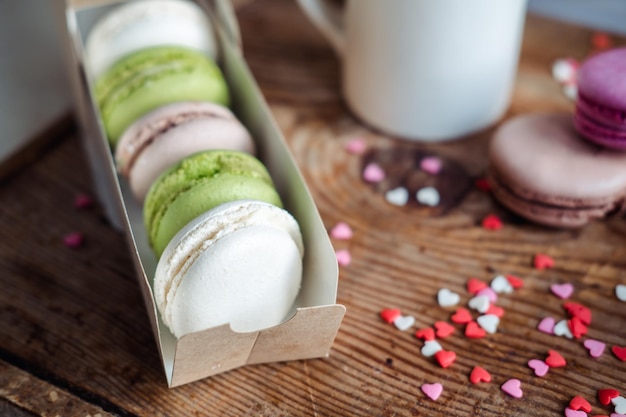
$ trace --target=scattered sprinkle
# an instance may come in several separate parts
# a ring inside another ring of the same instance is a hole
[[[391,309],[387,308],[389,309],[383,309],[380,313],[380,317],[386,322],[390,324],[394,322],[394,320],[400,316],[401,316],[401,311],[398,309]]]
[[[509,281],[506,277],[502,275],[498,275],[492,280],[490,284],[490,288],[497,293],[512,293],[514,289],[513,285]]]
[[[437,175],[441,171],[442,167],[442,160],[437,157],[432,156],[423,158],[420,162],[420,167],[423,171],[432,175]]]
[[[575,82],[577,69],[578,69],[579,63],[575,60],[571,58],[562,58],[555,61],[552,66],[552,75],[555,80],[560,83],[565,84]]]
[[[509,283],[513,288],[514,289],[519,289],[523,287],[524,283],[524,281],[520,278],[516,276],[512,275],[505,275],[506,278]]]
[[[612,405],[615,407],[615,412],[619,414],[625,414],[626,412],[626,398],[625,398],[621,396],[617,396],[611,400]]]
[[[477,321],[478,325],[488,333],[492,334],[496,333],[500,320],[500,318],[496,315],[486,314],[478,317],[476,321]]]
[[[535,254],[533,262],[535,268],[539,270],[542,270],[552,268],[554,265],[554,260],[550,256],[543,254],[537,253],[539,254]]]
[[[403,187],[397,187],[397,188],[390,190],[385,193],[385,197],[386,201],[394,205],[399,206],[403,206],[407,204],[409,196],[409,193],[407,189]]]
[[[567,363],[565,359],[557,351],[553,350],[548,350],[548,355],[546,359],[545,358],[545,363],[552,368],[554,368],[563,367],[567,365]]]
[[[438,304],[443,307],[447,307],[454,306],[458,304],[460,300],[459,294],[453,292],[446,288],[444,288],[439,290],[437,296]]]
[[[497,216],[493,214],[489,214],[491,215],[488,215],[484,218],[483,219],[481,223],[482,227],[487,230],[500,230],[503,226],[501,219]]]
[[[575,316],[568,320],[568,326],[574,338],[578,339],[583,336],[587,333],[587,327],[581,320],[581,319]]]
[[[592,409],[590,403],[584,398],[580,396],[575,396],[570,400],[569,404],[569,408],[570,408],[577,411],[577,410],[581,410],[587,413],[590,413]]]
[[[436,188],[432,187],[426,187],[419,189],[416,193],[416,200],[421,204],[432,207],[436,207],[440,202],[440,195]]]
[[[550,366],[543,361],[538,359],[530,359],[527,364],[534,372],[537,377],[541,377],[545,376],[548,373]]]
[[[583,343],[584,347],[588,350],[590,357],[597,358],[603,355],[606,347],[606,344],[600,341],[593,339],[586,339]]]
[[[626,347],[622,347],[617,345],[613,345],[611,349],[612,353],[619,359],[624,362],[626,362]]]
[[[341,266],[348,266],[351,262],[352,259],[349,251],[345,249],[341,250],[338,250],[335,252],[338,264]]]
[[[490,192],[491,190],[491,185],[487,179],[485,178],[480,178],[475,180],[474,185],[479,189],[484,192]]]
[[[437,354],[437,353],[443,349],[441,345],[435,340],[428,340],[430,341],[425,341],[424,345],[422,346],[421,351],[422,355],[426,357],[430,357]]]
[[[583,411],[574,410],[568,407],[564,410],[565,417],[587,417],[587,413]]]
[[[550,287],[551,292],[558,297],[562,299],[566,299],[570,297],[573,293],[574,289],[573,285],[570,283],[565,283],[561,284],[552,284]]]
[[[433,328],[430,327],[417,330],[414,334],[416,338],[421,339],[425,341],[430,341],[435,340],[435,332]]]
[[[578,89],[577,84],[573,83],[569,83],[564,85],[563,84],[562,91],[563,93],[566,98],[572,101],[576,101],[578,94]]]
[[[485,314],[497,316],[497,317],[502,318],[504,315],[504,309],[501,307],[491,304]]]
[[[462,307],[461,307],[456,310],[456,311],[451,317],[451,321],[458,324],[465,324],[471,321],[472,321],[472,316],[470,312],[470,311]]]
[[[486,332],[483,328],[479,326],[477,322],[473,321],[471,321],[466,324],[465,331],[465,336],[469,338],[482,338],[486,336]]]
[[[412,316],[401,316],[403,315],[396,317],[393,322],[394,326],[398,329],[402,331],[403,331],[407,330],[413,326],[415,322],[415,318]]]
[[[592,316],[591,310],[584,306],[578,303],[572,302],[566,302],[563,306],[570,316],[571,317],[578,317],[583,323],[588,325],[591,324]]]
[[[508,380],[501,386],[501,390],[510,396],[514,398],[523,398],[523,392],[521,388],[521,381],[517,379],[513,378]]]
[[[429,398],[434,401],[436,401],[442,393],[443,387],[441,383],[434,383],[430,384],[423,384],[421,387],[422,392]]]
[[[74,200],[73,204],[75,208],[80,210],[84,209],[88,209],[92,207],[93,207],[94,203],[93,199],[89,196],[85,194],[78,194],[74,199]]]
[[[448,351],[442,349],[442,350],[438,351],[434,356],[439,365],[443,368],[446,368],[450,366],[455,361],[456,357],[456,353],[453,351]]]
[[[607,49],[612,47],[613,43],[610,37],[607,33],[603,32],[595,32],[592,36],[591,42],[593,49]]]
[[[63,241],[64,245],[69,248],[74,249],[80,248],[83,245],[84,241],[84,236],[82,233],[78,232],[72,232],[63,237]]]
[[[347,152],[352,154],[359,155],[363,153],[365,151],[366,147],[366,143],[364,139],[360,138],[353,138],[346,143],[345,148]]]
[[[615,292],[616,296],[620,301],[625,302],[626,302],[626,285],[625,285],[620,284],[615,287]]]
[[[496,292],[491,288],[487,287],[483,289],[476,293],[476,296],[483,296],[483,295],[487,297],[490,303],[495,303],[497,300],[498,296]]]
[[[340,240],[350,240],[353,236],[353,232],[351,228],[347,223],[343,222],[338,222],[330,231],[330,236],[335,239]]]
[[[550,334],[554,334],[555,320],[554,318],[550,317],[544,317],[539,323],[537,327],[538,330],[544,333]]]
[[[479,366],[475,366],[472,370],[469,377],[471,383],[473,384],[477,384],[481,382],[491,382],[491,377],[490,373],[483,368]]]
[[[612,399],[619,396],[620,392],[615,389],[611,388],[604,388],[598,390],[598,398],[599,402],[603,405],[608,405],[610,404]]]
[[[363,179],[367,182],[372,183],[376,183],[380,182],[384,180],[386,176],[384,171],[378,164],[374,163],[369,163],[365,168],[363,172]]]
[[[554,326],[553,330],[553,334],[559,336],[564,336],[569,339],[570,339],[574,338],[569,328],[568,321],[566,320],[562,320],[558,322]]]
[[[486,313],[490,305],[489,297],[485,295],[477,295],[469,300],[468,305],[470,308],[475,310],[481,313]]]
[[[434,325],[436,332],[436,336],[439,338],[443,338],[447,337],[453,333],[454,333],[455,329],[455,327],[448,323],[444,321],[438,321],[434,323]]]
[[[488,286],[489,285],[485,282],[476,278],[470,278],[467,282],[466,286],[469,293],[475,295],[479,291]]]

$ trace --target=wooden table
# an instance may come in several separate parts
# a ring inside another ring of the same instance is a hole
[[[626,366],[608,350],[613,345],[626,345],[626,306],[613,295],[616,284],[626,282],[626,226],[623,220],[598,222],[576,231],[551,230],[525,222],[503,209],[486,193],[473,189],[445,215],[419,207],[392,207],[374,188],[360,180],[362,158],[344,151],[345,142],[359,136],[372,148],[420,147],[368,130],[349,114],[339,96],[339,65],[327,43],[290,0],[257,0],[238,9],[246,57],[300,165],[328,229],[343,220],[355,230],[351,241],[334,241],[336,249],[349,249],[353,263],[340,269],[338,301],[348,309],[329,358],[248,367],[168,390],[123,236],[110,228],[99,209],[76,211],[71,204],[76,194],[92,192],[87,168],[73,124],[55,129],[33,163],[11,166],[15,173],[0,184],[0,348],[0,416],[348,416],[560,416],[572,397],[580,394],[593,405],[593,414],[609,415],[612,410],[596,399],[598,388],[614,387],[626,395]],[[573,110],[549,72],[553,60],[562,57],[584,58],[590,51],[591,31],[529,15],[514,98],[508,116],[531,111]],[[436,292],[444,286],[462,295],[462,304],[469,298],[465,285],[470,276],[489,281],[499,272],[523,277],[524,287],[497,300],[505,312],[497,332],[482,339],[467,339],[458,325],[455,334],[440,341],[445,349],[457,352],[457,361],[445,370],[419,352],[424,342],[413,337],[413,330],[449,320],[452,309],[437,306]],[[606,342],[607,350],[601,358],[592,359],[579,341],[538,332],[537,324],[543,317],[566,318],[563,302],[549,292],[551,283],[574,283],[572,300],[588,306],[594,314],[588,337]],[[459,142],[421,147],[461,162],[472,177],[482,176],[487,164],[485,153],[492,129]],[[538,378],[527,365],[528,359],[545,359],[548,349],[555,349],[567,359],[567,365]],[[412,331],[401,331],[379,319],[379,311],[392,306],[417,319]],[[510,377],[521,380],[524,397],[516,400],[504,394],[499,386]],[[490,371],[493,382],[472,385],[467,376],[476,364]],[[85,234],[85,246],[74,251],[64,246],[61,238],[74,230]],[[533,254],[543,252],[555,258],[555,268],[541,271],[532,268]],[[481,229],[480,220],[489,213],[499,214],[506,225],[500,231]],[[421,384],[439,382],[445,387],[438,401],[428,400],[420,390]]]

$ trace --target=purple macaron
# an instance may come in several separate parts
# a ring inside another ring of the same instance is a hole
[[[578,70],[578,97],[576,105],[575,124],[576,128],[580,134],[593,143],[609,148],[621,150],[626,150],[626,48],[616,48],[595,55],[585,61]]]

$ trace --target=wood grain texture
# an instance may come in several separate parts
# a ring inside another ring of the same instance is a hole
[[[589,307],[594,313],[588,336],[611,344],[626,345],[626,308],[612,295],[615,285],[626,281],[626,225],[620,220],[594,223],[578,231],[552,230],[529,224],[502,209],[486,194],[472,190],[459,206],[444,216],[434,217],[428,209],[391,207],[382,196],[360,180],[361,158],[344,152],[347,140],[361,136],[371,148],[418,147],[367,129],[350,115],[339,96],[339,64],[331,49],[292,2],[285,0],[256,0],[239,8],[245,55],[308,182],[325,224],[330,228],[338,221],[347,221],[354,230],[354,239],[334,242],[337,249],[349,249],[354,262],[341,269],[337,300],[348,308],[329,358],[249,366],[168,391],[123,236],[111,229],[98,209],[78,211],[71,206],[74,195],[91,190],[87,167],[75,132],[47,152],[37,163],[0,184],[0,229],[5,237],[0,246],[0,406],[39,416],[54,415],[45,395],[53,389],[80,408],[66,410],[58,415],[94,415],[91,406],[104,416],[449,416],[561,416],[571,396],[582,395],[592,403],[595,414],[610,414],[595,398],[598,388],[613,387],[626,392],[626,365],[608,352],[598,359],[590,359],[581,342],[539,333],[534,327],[543,316],[566,317],[561,302],[548,292],[550,283],[572,282],[577,289],[572,299]],[[458,331],[440,343],[459,357],[448,370],[420,354],[422,341],[379,320],[379,310],[392,306],[417,317],[416,329],[450,317],[451,309],[436,305],[436,292],[444,286],[461,294],[463,304],[468,298],[464,285],[469,277],[490,280],[498,272],[524,277],[525,287],[497,301],[506,311],[497,333],[480,340],[468,340]],[[571,111],[572,107],[549,74],[551,61],[564,55],[582,59],[589,51],[590,31],[534,17],[528,19],[518,79],[509,115],[538,110]],[[422,147],[461,161],[472,176],[481,176],[487,164],[485,152],[492,128],[459,142]],[[551,370],[543,379],[535,377],[525,363],[532,358],[544,359],[548,349],[557,349],[569,362],[565,368]],[[516,401],[500,392],[499,385],[512,376],[521,379],[525,397]],[[478,226],[483,216],[494,211],[505,220],[505,228],[493,233]],[[494,382],[473,386],[467,377],[475,364],[490,370]],[[556,267],[540,272],[532,268],[532,255],[541,251],[555,257]],[[62,236],[77,229],[85,234],[85,245],[77,251],[63,247]],[[445,390],[437,402],[426,399],[419,389],[422,383],[442,382]]]

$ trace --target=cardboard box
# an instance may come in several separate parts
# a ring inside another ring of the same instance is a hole
[[[218,62],[229,85],[233,111],[256,139],[260,158],[266,165],[284,202],[285,208],[295,216],[302,230],[305,246],[302,287],[290,317],[278,326],[250,333],[235,333],[226,325],[186,335],[177,340],[162,322],[156,308],[151,286],[157,260],[148,245],[140,206],[135,202],[124,180],[117,177],[113,159],[90,88],[92,79],[83,65],[83,46],[90,29],[98,18],[121,2],[110,0],[64,0],[57,13],[65,36],[68,67],[72,80],[76,114],[79,121],[84,146],[91,168],[97,194],[112,224],[126,234],[153,332],[158,344],[168,385],[174,387],[245,365],[321,357],[327,356],[345,312],[345,307],[336,303],[338,272],[335,254],[316,207],[291,154],[243,58],[235,15],[229,0],[196,0],[212,21],[219,48]]]

